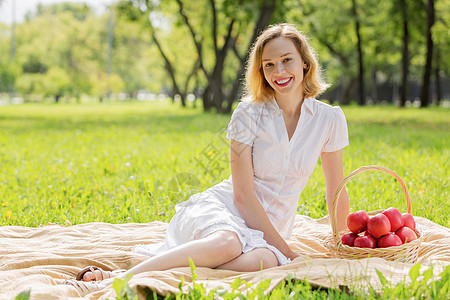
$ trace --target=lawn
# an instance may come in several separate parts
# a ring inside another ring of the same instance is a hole
[[[50,223],[64,224],[67,220],[72,224],[97,221],[114,223],[168,221],[174,213],[174,205],[187,199],[190,195],[217,183],[229,176],[228,147],[224,132],[231,116],[202,113],[200,108],[182,109],[168,102],[129,102],[96,104],[30,104],[0,107],[0,224],[31,226]],[[364,107],[351,106],[343,108],[348,121],[350,144],[344,151],[344,168],[346,174],[363,165],[381,165],[396,171],[406,183],[412,200],[413,214],[427,218],[443,226],[450,227],[449,183],[450,117],[449,110],[444,108],[402,109],[391,107]],[[388,174],[373,171],[363,173],[352,179],[347,185],[352,210],[374,210],[394,206],[406,212],[406,201],[399,184]],[[297,212],[317,218],[327,215],[325,200],[325,185],[319,162],[300,198]]]

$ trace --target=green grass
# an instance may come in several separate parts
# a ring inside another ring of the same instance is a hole
[[[134,103],[20,105],[0,107],[0,225],[37,226],[41,224],[70,222],[74,224],[96,221],[119,223],[131,222],[168,221],[174,213],[174,205],[185,200],[192,194],[212,186],[229,176],[228,147],[224,132],[231,116],[202,113],[201,109],[181,109],[166,102]],[[448,109],[440,108],[416,109],[401,109],[393,107],[363,107],[350,106],[343,108],[348,121],[350,140],[350,146],[344,149],[344,166],[346,174],[363,165],[381,165],[396,171],[405,181],[412,199],[413,214],[427,218],[441,225],[450,227],[449,183],[450,115]],[[347,184],[352,210],[374,210],[394,206],[406,212],[406,201],[399,184],[389,174],[371,171],[356,176]],[[326,216],[325,184],[319,163],[299,201],[298,212],[316,218]]]

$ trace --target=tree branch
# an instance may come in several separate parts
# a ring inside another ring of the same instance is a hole
[[[220,51],[220,55],[225,55],[230,45],[230,41],[232,40],[232,34],[234,23],[235,23],[235,19],[233,17],[229,25],[228,30],[227,36],[225,37],[225,41],[223,46],[221,50]]]
[[[179,12],[182,17],[184,22],[188,28],[191,34],[194,43],[196,48],[200,63],[200,67],[202,70],[206,78],[209,78],[209,75],[204,66],[202,56],[202,47],[201,43],[198,42],[196,36],[197,36],[191,24],[190,23],[188,18],[184,11],[184,9],[183,4],[181,0],[176,0],[179,6]]]
[[[212,14],[213,20],[213,26],[212,35],[214,46],[214,50],[217,58],[218,53],[217,36],[217,17],[215,4],[215,0],[210,0]]]

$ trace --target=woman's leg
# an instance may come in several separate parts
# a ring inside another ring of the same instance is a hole
[[[266,248],[258,248],[242,254],[236,258],[224,264],[217,267],[219,269],[224,269],[242,272],[249,272],[261,270],[261,266],[264,269],[273,267],[278,266],[278,260],[275,254],[270,250]]]
[[[236,233],[229,231],[217,231],[204,238],[192,241],[169,250],[163,254],[152,257],[121,274],[117,275],[118,278],[123,278],[129,274],[136,274],[148,271],[154,271],[165,270],[173,268],[189,266],[189,257],[193,260],[194,264],[199,267],[206,267],[215,268],[238,257],[242,252],[242,248],[241,243]],[[83,276],[83,281],[89,281],[94,278],[93,272],[88,272]]]

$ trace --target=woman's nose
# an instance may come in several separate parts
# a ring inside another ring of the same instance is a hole
[[[276,65],[276,70],[277,74],[280,74],[284,72],[285,70],[284,66],[282,62],[278,62]]]

